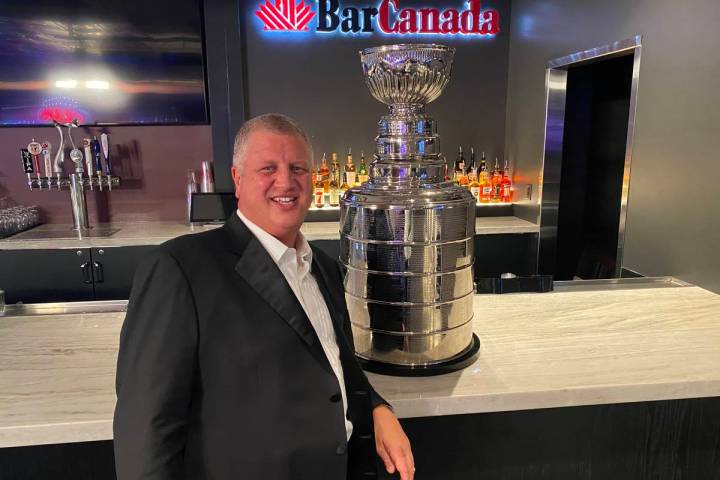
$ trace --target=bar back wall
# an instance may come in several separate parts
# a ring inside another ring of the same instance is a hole
[[[115,163],[123,180],[123,186],[110,194],[88,193],[89,221],[183,220],[185,215],[184,188],[186,168],[199,168],[201,161],[211,158],[215,160],[216,184],[219,190],[232,191],[229,173],[234,133],[246,118],[268,112],[282,112],[294,117],[307,129],[313,140],[318,161],[323,152],[337,151],[342,161],[351,146],[357,163],[361,151],[371,160],[377,121],[388,110],[372,97],[365,86],[358,51],[369,46],[397,43],[443,43],[457,48],[453,78],[441,97],[427,108],[438,123],[442,150],[452,163],[459,145],[487,152],[488,159],[504,156],[506,99],[511,3],[499,0],[482,4],[482,9],[495,8],[499,15],[499,32],[494,36],[450,35],[386,35],[378,31],[377,18],[373,21],[374,31],[362,33],[320,33],[315,31],[317,16],[306,32],[267,32],[256,14],[261,2],[207,0],[203,2],[204,20],[204,45],[211,125],[189,126],[123,126],[81,129],[75,136],[79,138],[102,131],[110,134]],[[20,168],[19,149],[25,147],[32,138],[57,142],[55,130],[50,127],[28,128],[0,127],[0,141],[3,151],[0,161],[0,195],[16,203],[41,205],[46,222],[68,224],[71,220],[68,192],[29,192]],[[413,1],[403,0],[400,7],[466,10],[466,2]],[[338,3],[337,14],[341,16],[344,9],[377,7],[376,2],[346,0]],[[308,2],[319,16],[317,2]]]

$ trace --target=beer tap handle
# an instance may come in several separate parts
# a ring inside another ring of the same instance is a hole
[[[91,191],[94,190],[92,181],[93,163],[93,158],[91,142],[93,141],[89,138],[83,138],[83,147],[85,160],[86,170],[88,172],[89,182],[89,187]]]
[[[26,173],[28,181],[28,185],[31,191],[33,189],[32,180],[32,174],[35,173],[34,169],[32,156],[28,150],[28,149],[24,148],[20,149],[21,159],[23,167],[23,171]]]
[[[38,181],[38,187],[42,190],[41,180],[41,176],[40,155],[42,151],[42,148],[39,142],[35,141],[35,139],[33,139],[28,145],[27,149],[31,155],[33,160],[34,172],[36,177]]]
[[[45,172],[45,176],[47,179],[49,189],[51,185],[50,182],[53,175],[53,163],[51,154],[52,148],[51,143],[47,141],[43,141],[41,145],[42,151],[44,168]]]
[[[100,144],[96,137],[94,137],[91,143],[93,154],[95,172],[98,178],[98,182],[99,190],[102,191],[102,168],[101,161]]]
[[[106,175],[110,176],[112,171],[111,162],[109,151],[109,136],[104,132],[101,136],[101,144],[103,155],[105,159],[105,165]]]
[[[58,149],[56,153],[53,166],[53,170],[56,176],[57,180],[57,187],[59,191],[61,188],[61,176],[63,172],[63,168],[62,165],[64,161],[64,137],[61,126],[57,121],[53,121],[54,126],[58,131],[60,138]]]
[[[108,190],[110,191],[112,190],[111,169],[111,161],[109,151],[109,146],[108,135],[104,132],[101,136],[101,144],[103,155],[105,159],[105,172],[107,177],[108,183]]]
[[[75,165],[75,173],[80,174],[81,178],[83,172],[84,174],[83,161],[82,163],[83,157],[82,152],[78,149],[74,142],[72,134],[72,128],[78,128],[77,120],[72,120],[74,121],[67,125],[68,131],[68,137],[72,146],[70,154],[70,158]]]

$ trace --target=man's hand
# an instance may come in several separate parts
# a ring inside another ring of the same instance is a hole
[[[376,449],[378,454],[384,462],[387,472],[391,474],[398,471],[402,480],[413,480],[415,471],[414,461],[409,441],[393,412],[385,405],[379,405],[373,409],[373,415]]]

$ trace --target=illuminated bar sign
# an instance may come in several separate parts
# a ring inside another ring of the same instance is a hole
[[[378,31],[383,34],[397,36],[412,34],[481,36],[496,35],[499,31],[499,15],[496,9],[481,9],[481,0],[468,0],[462,5],[467,7],[461,10],[450,8],[441,9],[432,7],[420,8],[401,8],[401,0],[382,0],[377,6],[357,7],[343,7],[338,0],[317,0],[314,10],[311,3],[302,0],[265,0],[254,13],[262,21],[263,31],[273,32],[324,33],[372,33]]]

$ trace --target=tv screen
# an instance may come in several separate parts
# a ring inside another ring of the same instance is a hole
[[[68,1],[32,0],[4,0],[0,12],[0,125],[10,126],[29,125],[49,125],[54,119],[64,123],[76,119],[84,125],[127,124],[208,124],[202,41],[202,20],[200,0],[126,0],[107,2],[79,0]]]

